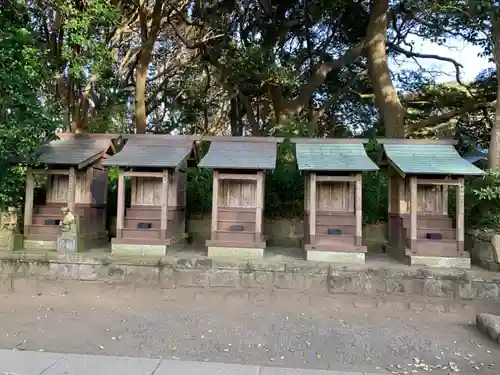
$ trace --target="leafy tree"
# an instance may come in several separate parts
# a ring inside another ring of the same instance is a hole
[[[0,10],[0,23],[2,27],[0,31],[0,206],[17,203],[22,195],[22,186],[23,172],[21,167],[9,168],[10,163],[14,160],[33,158],[35,149],[45,140],[51,137],[57,125],[49,100],[43,94],[40,89],[47,78],[48,70],[45,58],[36,47],[33,31],[29,26],[29,19],[28,10],[24,3],[14,0],[4,2]]]

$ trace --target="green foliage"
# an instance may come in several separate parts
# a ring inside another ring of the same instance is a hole
[[[189,214],[210,214],[212,203],[212,171],[208,169],[196,168],[189,168],[187,172],[187,205],[186,209]]]
[[[467,228],[484,229],[492,229],[496,230],[500,229],[500,172],[492,171],[488,171],[486,176],[472,180],[467,184],[465,191],[465,223]]]
[[[363,198],[362,202],[363,212],[363,221],[367,224],[375,224],[382,221],[387,221],[388,207],[388,182],[387,177],[384,172],[380,171],[370,172],[363,173]]]
[[[303,215],[304,179],[297,167],[294,150],[294,145],[287,141],[278,145],[278,156],[276,169],[267,172],[265,187],[266,191],[265,200],[265,215],[269,217],[299,217]]]
[[[34,152],[45,139],[51,137],[57,125],[53,115],[50,101],[42,96],[39,90],[48,74],[42,55],[37,51],[33,32],[29,26],[28,10],[21,2],[8,1],[0,9],[0,23],[2,27],[0,31],[0,200],[0,207],[10,204],[17,204],[22,200],[23,176],[24,172],[21,167],[9,168],[11,162],[22,159],[27,160],[34,158]]]

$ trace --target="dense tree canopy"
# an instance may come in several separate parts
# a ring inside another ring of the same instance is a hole
[[[5,0],[0,10],[2,28],[0,40],[1,161],[11,154],[25,153],[59,123],[62,128],[75,132],[96,131],[117,131],[197,134],[256,135],[291,134],[322,137],[326,136],[381,135],[392,137],[458,135],[471,147],[478,141],[486,145],[492,140],[492,166],[499,166],[500,124],[496,124],[497,73],[495,68],[482,74],[473,82],[462,82],[461,63],[448,57],[414,52],[413,41],[417,38],[445,45],[451,40],[460,40],[479,46],[485,56],[495,63],[500,51],[500,21],[498,17],[498,3],[484,0],[371,0],[221,0],[217,1],[183,0]],[[411,61],[440,60],[457,70],[455,82],[436,84],[436,73],[423,69],[390,71],[388,62],[392,59]]]

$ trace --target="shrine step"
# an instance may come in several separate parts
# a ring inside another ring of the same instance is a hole
[[[218,241],[242,242],[244,243],[253,242],[255,239],[255,234],[254,232],[250,232],[244,231],[246,232],[236,231],[223,231],[220,230],[216,231],[216,236],[215,240]]]
[[[126,229],[142,229],[137,227],[139,226],[137,225],[146,224],[151,224],[151,228],[154,229],[161,229],[161,219],[159,218],[134,218],[126,217],[124,220],[124,225]],[[148,228],[143,228],[146,229]]]
[[[122,239],[113,238],[111,241],[112,244],[123,244],[144,245],[164,245],[169,246],[170,244],[170,239],[163,240],[154,238],[120,238]]]
[[[61,208],[65,205],[61,204],[49,204],[51,205],[47,205],[35,206],[34,211],[35,215],[52,215],[61,216]]]
[[[355,244],[355,236],[351,235],[330,235],[316,234],[315,238],[316,242],[315,245],[321,246],[326,245],[341,245],[343,244],[351,246]]]
[[[239,211],[239,210],[228,208],[219,208],[217,215],[219,221],[230,221],[234,222],[238,221],[245,222],[255,222],[256,214],[255,209],[247,209]]]
[[[356,219],[354,213],[349,212],[349,213],[336,212],[324,211],[316,211],[316,225],[355,225]]]
[[[457,249],[457,241],[449,240],[433,240],[419,239],[417,242],[417,247],[416,251],[418,256],[431,256],[452,257],[456,257],[459,253]]]
[[[218,220],[218,231],[236,232],[255,232],[255,216],[253,220],[244,221],[242,220]],[[241,231],[238,229],[242,229]]]
[[[38,225],[59,225],[57,224],[46,224],[47,219],[48,220],[54,220],[57,222],[62,219],[62,217],[61,213],[57,214],[37,214],[33,215],[33,224]]]
[[[155,239],[160,240],[161,238],[161,230],[159,229],[138,229],[124,228],[123,231],[123,238],[126,239],[137,239],[144,238],[145,240],[150,239]]]
[[[329,229],[331,233],[332,233],[339,231],[341,235],[347,235],[354,236],[356,233],[356,226],[354,225],[339,225],[336,223],[331,223],[333,224],[323,225],[316,225],[316,236],[321,235],[326,235],[330,237],[335,236],[331,234],[329,234]]]
[[[418,227],[423,228],[437,228],[452,229],[454,225],[453,219],[443,215],[419,215],[417,218],[417,223]],[[410,224],[410,218],[408,214],[403,219],[403,228],[409,228]]]
[[[29,226],[29,235],[51,235],[56,236],[60,234],[61,233],[61,229],[59,225],[46,225],[34,224]]]
[[[432,234],[437,233],[435,234],[439,234],[443,237],[442,238],[441,240],[437,239],[432,239],[437,241],[448,240],[456,240],[456,229],[452,228],[419,228],[417,231],[417,237],[420,239],[427,239],[427,235],[428,233]]]
[[[131,207],[126,209],[126,217],[130,219],[161,219],[161,206],[140,206],[138,207]]]

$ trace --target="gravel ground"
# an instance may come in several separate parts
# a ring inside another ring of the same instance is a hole
[[[497,306],[487,305],[464,309],[457,313],[422,312],[365,306],[361,298],[342,296],[307,296],[289,292],[255,293],[249,302],[247,294],[232,290],[222,291],[187,289],[158,291],[154,288],[78,282],[47,284],[42,289],[27,285],[16,285],[16,291],[0,293],[0,349],[35,350],[68,353],[118,355],[174,359],[367,372],[386,372],[397,374],[430,373],[442,375],[459,372],[463,374],[498,374],[500,370],[500,345],[491,341],[474,328],[475,311],[499,313]]]

